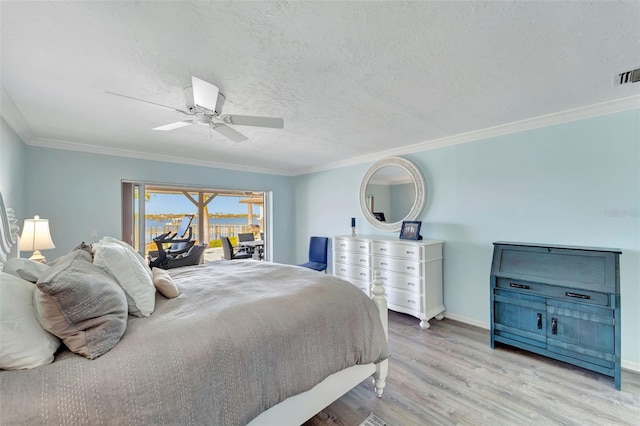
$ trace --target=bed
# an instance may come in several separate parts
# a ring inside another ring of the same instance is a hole
[[[219,261],[168,271],[180,294],[170,299],[156,292],[153,312],[148,316],[126,316],[126,329],[115,345],[94,359],[74,353],[61,344],[52,363],[29,369],[0,370],[0,424],[158,424],[299,425],[367,378],[373,376],[376,395],[382,396],[388,364],[386,303],[379,280],[374,280],[372,300],[351,284],[337,278],[299,267],[254,261]],[[6,210],[0,193],[0,267],[16,255],[17,228]],[[80,249],[67,256],[76,262],[90,257]],[[43,278],[42,274],[33,290],[35,301]],[[62,268],[62,260],[49,268]]]

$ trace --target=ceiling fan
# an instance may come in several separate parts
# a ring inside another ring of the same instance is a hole
[[[239,125],[283,129],[285,121],[281,118],[252,116],[229,114],[222,114],[222,110],[225,100],[224,94],[220,93],[218,87],[208,82],[192,76],[192,86],[185,89],[186,110],[163,105],[106,90],[106,93],[131,99],[167,109],[184,114],[193,118],[153,128],[153,130],[164,131],[172,130],[193,124],[206,125],[231,140],[237,142],[248,141],[247,137],[227,125]]]

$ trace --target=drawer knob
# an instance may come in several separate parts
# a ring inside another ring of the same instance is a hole
[[[510,287],[514,288],[525,289],[529,289],[530,287],[526,285],[513,283],[509,283]]]
[[[588,295],[581,294],[570,292],[566,292],[565,295],[569,297],[577,298],[587,300],[591,299],[590,298],[590,296]]]

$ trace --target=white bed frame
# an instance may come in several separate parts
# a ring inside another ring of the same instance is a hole
[[[265,411],[249,423],[250,426],[273,425],[300,425],[309,419],[363,381],[372,376],[377,396],[381,398],[383,391],[388,370],[388,359],[378,364],[357,365],[338,372],[331,375],[310,390],[287,399]],[[13,210],[5,208],[3,197],[0,192],[0,270],[2,270],[8,258],[18,257],[18,233],[19,229]],[[378,271],[375,271],[372,289],[372,299],[376,304],[385,333],[388,339],[388,317],[387,304]]]

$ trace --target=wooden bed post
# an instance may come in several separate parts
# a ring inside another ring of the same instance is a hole
[[[380,271],[375,269],[371,291],[373,295],[372,298],[378,309],[380,318],[388,342],[388,310],[386,298],[384,296],[385,291],[380,278]],[[374,375],[374,384],[377,396],[381,398],[386,383],[386,379],[388,372],[388,359],[381,362],[376,365],[376,371]]]

